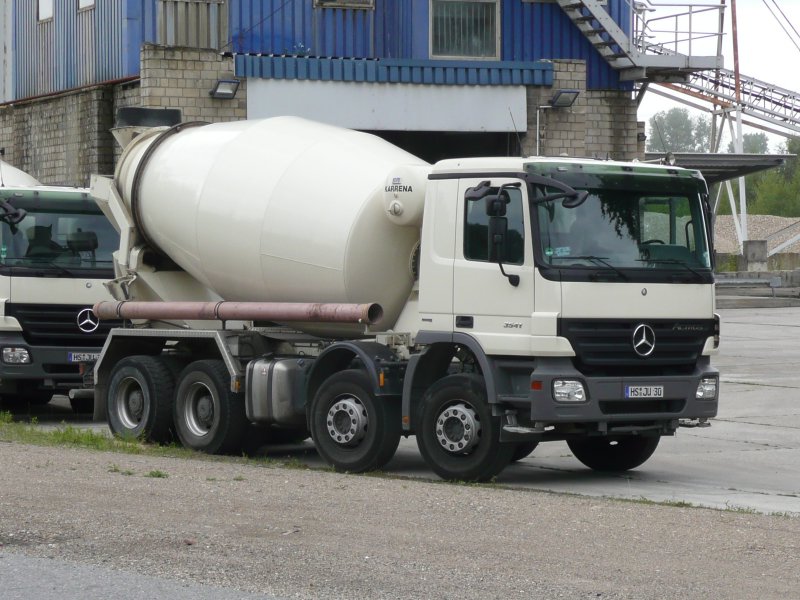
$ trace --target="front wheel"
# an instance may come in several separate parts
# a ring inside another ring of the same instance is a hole
[[[179,375],[177,389],[175,394],[174,417],[176,434],[184,447],[210,454],[220,454],[238,452],[243,445],[247,421],[244,399],[242,393],[235,393],[230,390],[230,376],[222,360],[198,360],[187,365]]]
[[[447,480],[486,481],[501,472],[510,462],[515,448],[515,444],[501,444],[499,438],[501,425],[499,417],[493,417],[487,400],[484,380],[480,376],[468,374],[446,376],[434,384],[425,395],[416,430],[417,443],[422,456],[437,475]]]
[[[311,403],[311,436],[320,455],[338,471],[356,473],[379,469],[391,460],[398,446],[401,433],[400,401],[396,399],[377,398],[372,391],[371,382],[364,372],[356,370],[347,370],[335,374],[324,381]]]
[[[644,463],[654,452],[660,441],[660,436],[610,436],[608,437],[594,437],[583,439],[567,440],[568,446],[576,458],[585,465],[593,470],[605,472],[623,472],[637,467]]]

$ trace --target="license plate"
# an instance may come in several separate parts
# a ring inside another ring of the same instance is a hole
[[[663,386],[625,386],[625,398],[663,398],[664,394],[664,390]]]
[[[99,352],[68,352],[68,361],[71,363],[79,363],[96,362],[99,357]]]

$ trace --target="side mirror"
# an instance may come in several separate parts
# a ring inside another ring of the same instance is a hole
[[[498,263],[502,274],[508,279],[510,284],[515,287],[519,285],[520,279],[518,275],[508,274],[504,271],[503,264],[503,259],[505,252],[505,245],[507,237],[508,227],[508,219],[504,216],[490,216],[488,226],[488,241],[489,245],[488,250],[489,261]],[[505,208],[502,213],[505,214]]]
[[[491,216],[489,219],[488,239],[489,243],[488,254],[490,262],[502,262],[503,259],[508,228],[508,221],[506,217],[502,216]]]
[[[511,199],[505,191],[501,190],[496,196],[490,196],[485,198],[485,214],[491,218],[500,217],[505,217],[507,212],[507,206]]]

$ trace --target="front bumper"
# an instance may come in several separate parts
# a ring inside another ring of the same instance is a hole
[[[717,415],[719,392],[719,384],[714,398],[704,399],[695,398],[698,386],[702,378],[719,378],[718,370],[710,366],[709,358],[705,357],[698,362],[693,373],[685,375],[668,375],[587,377],[576,370],[568,358],[541,359],[531,377],[531,381],[541,382],[541,389],[530,393],[530,420],[540,426],[556,425],[568,423],[581,424],[591,423],[660,422],[711,418]],[[554,379],[578,380],[583,382],[587,398],[582,402],[556,402],[552,392]],[[625,386],[664,386],[663,398],[625,398]]]
[[[2,347],[25,348],[30,356],[31,362],[23,364],[11,364],[0,361],[0,392],[10,393],[15,391],[20,381],[38,381],[43,389],[65,390],[83,386],[80,363],[74,359],[93,356],[99,352],[99,348],[89,347],[34,346],[27,343],[21,335],[5,333],[0,336],[0,357],[2,357]]]

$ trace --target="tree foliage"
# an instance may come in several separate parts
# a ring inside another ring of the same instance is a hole
[[[647,142],[647,152],[708,152],[711,127],[709,119],[701,117],[692,117],[686,108],[673,108],[669,110],[657,113],[649,119],[649,132]]]
[[[768,136],[764,133],[747,133],[742,135],[743,141],[743,153],[752,154],[767,154],[769,150]],[[728,145],[728,153],[736,153],[733,140]]]
[[[790,158],[783,166],[763,172],[754,183],[754,200],[748,204],[749,211],[754,214],[765,214],[789,217],[800,217],[800,171],[798,167],[796,158]],[[781,150],[789,154],[800,155],[800,138],[793,138],[788,140],[785,146]]]

